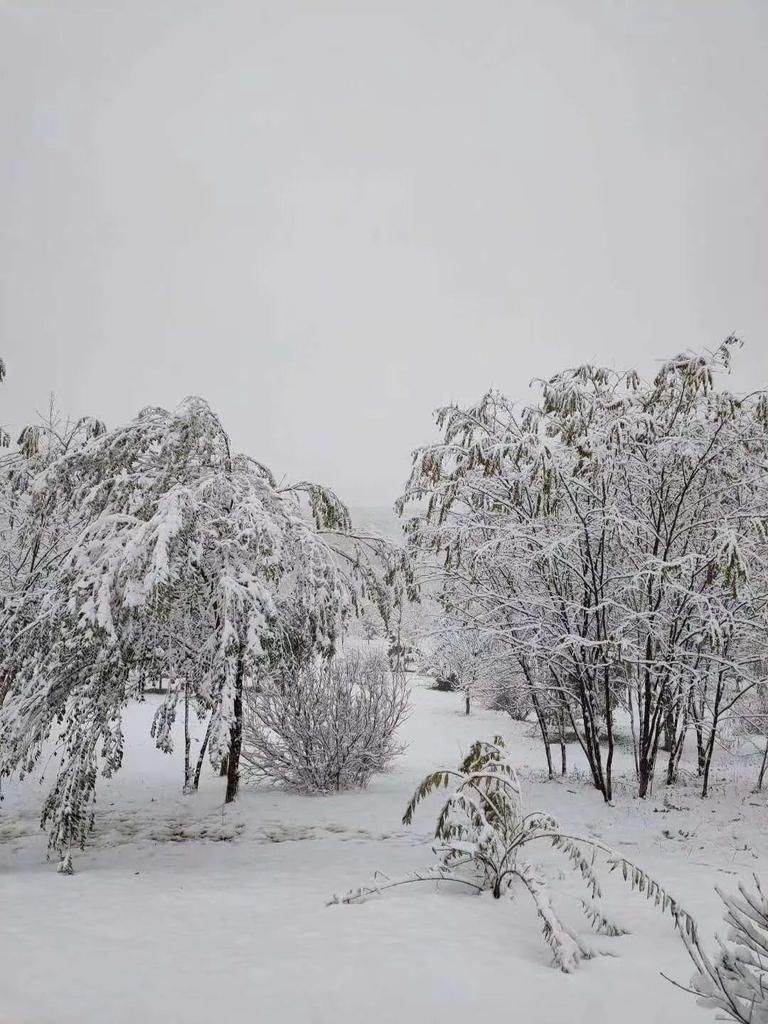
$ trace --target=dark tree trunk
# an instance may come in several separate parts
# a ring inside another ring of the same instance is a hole
[[[677,737],[671,749],[667,765],[666,781],[667,785],[674,785],[678,780],[678,769],[684,746],[685,737],[686,733],[684,728]]]
[[[605,786],[604,795],[606,802],[610,803],[612,796],[612,767],[614,752],[613,705],[609,669],[604,667],[604,691],[605,713],[607,740],[607,752],[605,772]]]
[[[184,793],[190,793],[192,786],[192,777],[190,760],[191,740],[189,726],[189,689],[187,680],[185,677],[184,688],[184,745],[185,749],[184,764]]]
[[[658,728],[654,724],[641,745],[639,756],[639,779],[638,796],[645,799],[650,793],[653,783],[660,736]]]
[[[641,752],[639,762],[639,781],[638,794],[640,798],[644,798],[648,796],[653,776],[653,769],[649,758],[645,752]]]
[[[699,776],[702,776],[704,772],[705,762],[705,748],[703,740],[703,727],[700,721],[695,722],[695,728],[697,747],[697,772]]]
[[[579,732],[575,718],[569,707],[568,712],[574,732],[585,755],[592,775],[594,787],[601,792],[606,803],[610,803],[611,797],[610,775],[607,781],[603,771],[602,759],[599,741],[599,728],[592,707],[590,697],[583,683],[579,682],[579,696],[582,712],[583,738]]]
[[[665,712],[660,699],[654,704],[654,694],[659,684],[651,678],[650,673],[646,673],[643,715],[640,732],[638,767],[639,771],[638,775],[639,779],[638,795],[642,798],[647,797],[652,789]]]
[[[675,723],[675,739],[670,754],[667,767],[667,784],[671,785],[677,782],[678,778],[678,769],[681,760],[688,728],[690,702],[690,698],[686,703],[685,708],[682,714],[678,713]]]
[[[757,783],[757,789],[758,791],[762,789],[768,764],[768,737],[767,737]]]
[[[713,730],[706,750],[703,773],[703,779],[701,796],[705,799],[708,795],[708,791],[710,772],[714,747],[714,740],[715,736]]]
[[[561,776],[567,776],[567,749],[565,737],[565,714],[562,708],[559,715],[559,741],[561,757]]]
[[[677,732],[677,717],[674,712],[673,706],[670,704],[664,715],[663,743],[661,748],[666,752],[673,753],[674,751]]]
[[[700,778],[703,775],[705,762],[704,721],[704,702],[706,694],[702,695],[698,695],[694,694],[691,703],[691,712],[696,740],[697,756],[697,772]],[[697,696],[698,696],[701,702],[701,707],[697,706]]]
[[[544,753],[547,760],[547,770],[550,778],[554,778],[554,772],[552,768],[552,754],[549,743],[549,728],[547,725],[547,720],[543,712],[539,694],[533,689],[531,689],[530,696],[534,709],[544,745]]]
[[[584,747],[593,776],[595,786],[601,792],[606,803],[611,802],[610,774],[607,779],[603,768],[602,755],[600,747],[599,724],[594,708],[593,693],[583,683],[581,701],[584,732]],[[610,773],[610,763],[608,767]]]
[[[235,691],[233,707],[233,719],[231,727],[227,772],[227,783],[225,799],[226,804],[234,801],[238,793],[240,774],[239,769],[242,746],[243,702],[243,683],[244,665],[241,651],[238,661],[235,682]]]
[[[702,798],[706,798],[708,794],[709,780],[721,710],[722,699],[724,691],[723,678],[723,673],[719,672],[712,715],[711,729],[706,747],[703,770]]]
[[[212,712],[210,717],[204,738],[198,756],[193,782],[193,789],[197,792],[200,780],[206,752],[210,738],[214,717]]]

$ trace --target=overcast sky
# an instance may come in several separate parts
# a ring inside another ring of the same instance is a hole
[[[148,404],[173,405],[188,393],[204,395],[220,413],[236,444],[288,477],[319,479],[354,504],[391,504],[408,474],[410,449],[432,437],[431,410],[449,400],[472,402],[491,384],[524,400],[529,379],[590,359],[652,371],[656,360],[686,348],[714,347],[731,330],[745,339],[736,385],[768,384],[768,0],[498,0],[280,0],[101,0],[0,0],[0,349],[9,369],[0,397],[0,418],[15,429],[54,393],[64,410],[120,423]]]

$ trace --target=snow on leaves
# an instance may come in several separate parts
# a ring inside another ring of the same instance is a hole
[[[402,514],[416,504],[406,529],[412,549],[427,562],[441,559],[440,601],[463,625],[507,646],[523,678],[534,681],[543,705],[561,706],[582,745],[595,783],[609,802],[612,795],[613,719],[618,707],[631,716],[639,793],[646,796],[652,784],[662,733],[670,749],[667,776],[674,781],[685,732],[692,724],[699,737],[704,790],[720,716],[757,683],[767,658],[768,563],[765,522],[768,482],[764,468],[768,441],[764,396],[737,398],[716,387],[717,375],[727,369],[737,340],[729,337],[713,356],[681,355],[664,364],[653,381],[599,367],[583,366],[541,382],[539,403],[521,409],[495,390],[471,408],[447,407],[436,414],[443,439],[416,452],[410,482],[398,506]],[[544,743],[548,742],[545,718],[539,717]]]
[[[359,551],[341,556],[333,546],[334,532],[348,531],[350,518],[336,496],[313,484],[279,491],[269,470],[253,460],[233,453],[221,423],[204,401],[193,397],[173,412],[155,408],[143,410],[131,424],[109,432],[91,430],[87,442],[44,465],[28,486],[32,517],[54,506],[67,541],[38,585],[21,591],[2,623],[6,645],[1,666],[11,688],[0,714],[0,774],[32,768],[50,731],[61,735],[59,776],[46,801],[43,818],[51,829],[51,846],[61,850],[85,841],[98,764],[107,774],[121,766],[120,712],[140,681],[181,680],[201,710],[210,714],[208,753],[219,761],[241,728],[242,692],[280,636],[300,621],[308,649],[330,654],[340,630],[377,573]],[[156,742],[168,749],[175,695],[155,721]],[[304,494],[309,496],[311,517],[301,505]],[[390,596],[382,583],[382,603]]]

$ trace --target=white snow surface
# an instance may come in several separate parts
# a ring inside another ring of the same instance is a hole
[[[399,822],[416,782],[436,766],[453,766],[472,740],[502,733],[519,765],[528,809],[547,809],[578,834],[598,837],[644,867],[697,917],[705,936],[720,928],[721,908],[713,886],[732,889],[767,862],[766,795],[750,793],[752,777],[725,763],[711,799],[699,800],[695,780],[666,794],[678,810],[665,807],[663,786],[646,802],[632,796],[628,754],[620,753],[616,805],[608,808],[580,770],[557,782],[546,781],[542,753],[530,727],[488,710],[463,716],[461,696],[435,692],[415,681],[412,714],[402,732],[408,750],[390,774],[377,777],[366,792],[312,797],[243,785],[236,804],[223,806],[224,781],[208,771],[198,795],[182,796],[181,743],[172,757],[156,751],[148,732],[157,697],[127,709],[125,765],[113,780],[98,780],[96,831],[88,849],[75,857],[75,875],[62,877],[46,859],[46,837],[37,823],[43,792],[35,779],[6,784],[0,810],[0,1023],[13,1024],[258,1021],[286,1024],[357,1024],[491,1021],[704,1024],[715,1016],[661,977],[661,971],[686,983],[692,970],[671,922],[612,875],[604,887],[604,907],[632,934],[621,938],[592,936],[577,904],[585,890],[561,857],[542,846],[539,866],[554,884],[554,904],[593,946],[615,954],[583,962],[576,974],[565,975],[554,969],[529,897],[523,891],[512,900],[473,895],[462,887],[428,883],[397,888],[360,905],[325,905],[331,896],[371,882],[376,870],[394,878],[434,864],[430,840],[440,796],[420,809],[412,829]],[[568,751],[575,768],[584,765],[577,749]],[[194,722],[198,741],[205,728]]]

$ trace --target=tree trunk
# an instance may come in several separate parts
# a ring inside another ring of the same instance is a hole
[[[652,788],[663,723],[663,710],[660,700],[653,704],[653,697],[657,684],[647,678],[645,684],[644,704],[642,710],[643,716],[640,725],[639,760],[639,779],[638,794],[640,798],[644,798],[650,794]]]
[[[582,718],[584,730],[584,741],[583,746],[591,769],[595,786],[602,794],[606,803],[610,803],[611,797],[610,775],[606,778],[603,767],[599,733],[599,723],[594,706],[594,692],[591,679],[588,686],[580,680],[580,697],[582,709]]]
[[[604,795],[606,802],[610,803],[612,796],[612,768],[614,753],[613,706],[612,694],[610,686],[610,675],[607,665],[604,670],[604,694],[607,743],[607,751],[605,771],[605,788]]]
[[[546,719],[541,708],[541,705],[538,694],[534,686],[529,682],[532,702],[541,734],[547,763],[549,780],[554,777],[550,746],[549,733]]]
[[[645,752],[641,752],[639,763],[639,777],[638,796],[643,799],[648,795],[652,779],[652,771],[649,759]]]
[[[561,756],[561,776],[567,776],[567,749],[565,737],[565,714],[562,708],[559,715],[559,740]]]
[[[723,671],[718,674],[717,686],[712,714],[712,721],[710,733],[706,748],[703,773],[702,798],[708,797],[708,790],[710,773],[718,727],[724,690],[723,679]]]
[[[631,733],[633,748],[633,756],[636,778],[639,779],[639,764],[638,743],[635,722],[633,699],[632,683],[628,681],[627,693]],[[639,697],[638,699],[638,709],[639,707]]]
[[[675,740],[672,747],[667,767],[667,785],[671,785],[677,782],[678,778],[678,769],[681,760],[688,728],[689,713],[690,707],[690,698],[686,703],[684,711],[677,715],[675,726],[676,732]]]
[[[184,687],[184,746],[185,750],[184,763],[184,793],[189,793],[192,789],[192,777],[190,760],[191,740],[189,726],[189,688],[187,679],[185,676]]]
[[[666,752],[673,753],[674,751],[677,729],[677,722],[672,703],[671,701],[664,715],[663,738],[662,749]]]
[[[678,769],[683,750],[686,731],[682,730],[676,739],[671,749],[667,765],[666,782],[667,785],[674,785],[678,779]]]
[[[704,697],[700,696],[701,702],[701,708],[697,707],[696,700],[697,695],[694,695],[691,704],[691,709],[694,728],[696,738],[697,756],[697,772],[700,778],[704,773],[705,754],[704,731],[703,721],[704,717]]]
[[[467,688],[465,692],[465,715],[469,716],[471,711],[470,694],[469,688]]]
[[[653,783],[660,736],[658,728],[652,727],[649,734],[645,737],[640,749],[639,762],[639,776],[638,797],[644,798],[650,795]]]
[[[710,772],[714,747],[715,734],[713,730],[706,750],[703,773],[703,780],[701,796],[705,799],[708,795],[708,791]]]
[[[551,780],[554,776],[551,755],[549,733],[545,717],[542,711],[538,695],[535,689],[531,686],[531,698],[542,738],[548,769],[548,776]]]
[[[213,724],[214,717],[213,713],[211,713],[205,735],[198,756],[193,782],[193,788],[196,792],[198,790],[207,747],[209,742]]]
[[[584,733],[583,738],[579,733],[573,713],[568,709],[571,723],[581,747],[585,754],[593,779],[593,784],[601,793],[606,803],[611,801],[610,790],[606,785],[606,781],[603,771],[597,724],[591,708],[589,697],[586,693],[584,686],[580,683],[580,691],[579,695],[582,709],[582,722]]]
[[[697,745],[697,772],[699,776],[702,776],[704,772],[705,760],[705,749],[703,739],[703,728],[701,722],[697,721],[695,724],[695,729]]]
[[[233,707],[233,719],[230,734],[230,741],[227,770],[227,784],[225,798],[225,803],[234,802],[238,792],[240,775],[239,769],[242,746],[243,702],[243,683],[244,665],[241,651],[238,659],[235,682],[235,691]]]
[[[756,787],[759,792],[762,789],[766,772],[766,768],[768,767],[768,737],[766,737],[766,742]]]

